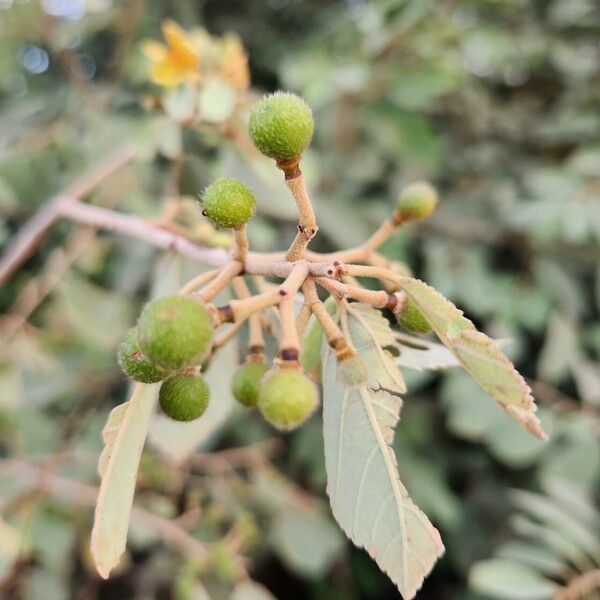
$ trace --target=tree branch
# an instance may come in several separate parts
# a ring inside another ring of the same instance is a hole
[[[78,178],[61,193],[51,199],[22,227],[7,247],[0,261],[0,284],[4,283],[25,261],[42,242],[47,231],[60,217],[64,209],[73,204],[89,193],[96,187],[109,175],[120,168],[135,156],[136,150],[132,145],[126,145],[107,160],[86,172]]]

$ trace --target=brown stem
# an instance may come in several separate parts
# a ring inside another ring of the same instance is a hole
[[[365,265],[346,265],[346,273],[351,276],[358,277],[363,277],[374,278],[394,283],[398,283],[399,279],[399,276],[388,268],[384,267]]]
[[[594,569],[574,578],[567,586],[558,590],[555,596],[555,600],[582,600],[588,597],[591,593],[600,589],[600,569]]]
[[[183,237],[158,227],[137,216],[120,213],[112,210],[79,202],[63,205],[57,216],[100,229],[116,232],[142,241],[164,250],[175,252],[204,264],[219,267],[224,266],[230,259],[229,253],[220,248],[211,248],[201,246]]]
[[[235,247],[234,252],[233,258],[244,265],[247,257],[249,246],[246,229],[246,223],[240,227],[233,230],[233,235]]]
[[[251,348],[255,348],[262,347],[264,350],[265,343],[262,330],[260,315],[258,313],[254,313],[249,316],[249,331],[248,346]],[[251,297],[251,293],[245,281],[242,277],[236,277],[232,282],[232,286],[239,299],[246,299]]]
[[[243,271],[243,263],[233,260],[223,267],[215,278],[202,290],[196,293],[197,297],[198,297],[205,302],[211,302],[231,281],[235,277]]]
[[[320,323],[327,339],[330,344],[334,344],[336,340],[344,338],[343,334],[333,319],[329,314],[325,306],[319,298],[317,292],[315,282],[308,278],[303,285],[303,291],[305,295],[306,301],[309,306],[311,311]]]
[[[3,459],[0,463],[0,474],[17,477],[22,481],[27,481],[41,492],[60,498],[74,504],[92,507],[96,504],[98,488],[52,474],[46,469],[36,467],[26,462],[12,459]],[[202,561],[210,560],[210,555],[203,545],[175,523],[134,505],[131,514],[132,521],[156,533],[160,539],[186,557]]]
[[[31,254],[42,242],[47,231],[61,216],[64,209],[89,193],[102,182],[105,178],[125,164],[135,156],[136,150],[133,146],[127,145],[103,162],[87,171],[78,178],[61,193],[51,199],[23,226],[7,247],[0,261],[0,284],[4,282]]]
[[[214,269],[200,274],[196,277],[191,280],[182,287],[179,292],[181,294],[187,294],[192,292],[199,287],[212,279],[217,276],[220,270],[218,269]]]
[[[311,200],[310,199],[303,174],[299,171],[297,176],[290,179],[286,179],[286,184],[296,202],[299,214],[298,232],[294,240],[286,254],[286,260],[292,262],[296,261],[301,259],[307,246],[312,238],[316,235],[318,228]]]

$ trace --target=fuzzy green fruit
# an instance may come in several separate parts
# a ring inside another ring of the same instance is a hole
[[[248,363],[238,367],[232,380],[231,389],[234,397],[243,405],[250,408],[255,407],[257,403],[261,381],[262,378],[269,369],[267,365],[263,363]]]
[[[403,327],[410,332],[418,334],[423,334],[428,332],[431,330],[431,326],[415,303],[411,299],[407,299],[396,316],[398,323]]]
[[[162,410],[167,416],[176,421],[191,421],[201,416],[207,408],[210,393],[209,388],[203,377],[199,375],[175,375],[165,380],[161,385],[159,393],[159,403]]]
[[[128,331],[126,336],[121,343],[118,350],[118,361],[124,373],[136,381],[144,383],[154,383],[163,380],[167,375],[165,370],[149,361],[144,355],[139,345],[137,328],[133,328]]]
[[[242,183],[232,178],[223,178],[214,182],[206,188],[202,199],[204,214],[216,224],[224,228],[238,228],[248,222],[255,212],[256,201],[250,189]]]
[[[266,96],[256,104],[251,113],[249,124],[249,133],[256,147],[267,156],[279,160],[291,159],[300,156],[310,143],[313,135],[314,123],[311,109],[301,98],[291,93],[278,92],[271,95]]]
[[[427,182],[416,182],[403,189],[398,199],[397,206],[398,211],[402,219],[407,221],[414,220],[423,219],[431,215],[436,208],[438,203],[438,194],[436,189]]]
[[[292,368],[279,368],[274,369],[262,379],[258,399],[258,407],[266,420],[278,429],[288,431],[299,427],[311,416],[318,404],[318,393],[315,384],[302,372]]]
[[[142,351],[149,360],[165,369],[176,370],[188,365],[199,364],[211,346],[214,333],[214,326],[208,309],[199,301],[188,296],[171,295],[150,302],[145,306],[138,320],[138,339]]]

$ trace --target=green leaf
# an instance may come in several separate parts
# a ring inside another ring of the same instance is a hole
[[[339,555],[344,545],[343,538],[337,526],[318,509],[297,503],[297,507],[293,505],[284,506],[275,519],[272,532],[273,541],[278,552],[286,564],[298,573],[314,577],[321,577],[329,570],[333,562]]]
[[[392,354],[384,348],[394,345],[394,338],[388,322],[383,316],[380,311],[368,305],[360,303],[353,303],[346,306],[351,323],[356,325],[351,332],[352,343],[358,355],[367,367],[369,375],[368,384],[375,389],[382,388],[393,390],[398,394],[404,393],[406,389],[405,382]]]
[[[476,563],[472,568],[469,575],[469,583],[477,591],[502,600],[551,600],[557,588],[556,584],[538,574],[536,570],[520,563],[502,559],[491,559]]]
[[[518,373],[511,362],[491,339],[476,330],[472,322],[463,316],[462,312],[435,290],[422,281],[408,277],[398,277],[398,284],[420,309],[441,341],[452,351],[469,374],[508,414],[534,435],[542,439],[548,439],[535,413],[536,406],[530,390],[522,376]]]
[[[99,459],[98,470],[102,480],[96,506],[94,522],[91,538],[91,552],[99,574],[104,578],[108,578],[110,572],[118,563],[125,549],[131,511],[139,462],[146,437],[150,418],[156,402],[159,384],[150,385],[136,384],[129,401],[112,410],[103,432],[105,447]]]
[[[245,580],[237,585],[232,594],[230,600],[275,600],[275,598],[265,587],[258,583],[250,580]]]
[[[217,80],[214,80],[204,85],[200,93],[198,105],[201,117],[205,120],[212,123],[222,123],[228,120],[231,116],[235,108],[236,98],[235,90],[230,86]]]
[[[360,356],[368,364],[370,371],[370,382],[354,388],[342,388],[336,380],[336,355],[325,345],[325,358],[323,392],[324,402],[323,412],[326,465],[328,479],[327,488],[334,516],[345,532],[355,544],[366,549],[382,570],[387,573],[406,600],[414,597],[436,560],[445,551],[439,534],[426,517],[413,503],[399,478],[395,456],[390,446],[402,403],[399,395],[401,388],[397,383],[386,389],[377,382],[380,377],[390,385],[389,365],[381,359],[384,352],[364,325],[366,310],[355,305],[352,311],[341,315],[342,326],[350,343],[361,349]]]

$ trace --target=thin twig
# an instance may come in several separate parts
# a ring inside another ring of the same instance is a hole
[[[2,459],[0,463],[0,475],[14,476],[22,480],[28,480],[34,487],[40,491],[65,500],[74,504],[93,507],[96,503],[99,490],[95,487],[59,476],[25,462],[11,459]],[[210,555],[204,546],[174,522],[147,511],[134,505],[131,514],[132,520],[151,530],[168,545],[187,557],[202,561],[210,560]]]
[[[253,349],[257,352],[260,348],[264,349],[265,343],[262,328],[261,319],[259,313],[255,313],[249,316],[249,328],[248,347]],[[250,298],[252,295],[243,277],[237,277],[232,282],[232,286],[238,298],[243,299]]]
[[[42,242],[48,229],[61,217],[64,209],[89,193],[96,187],[108,176],[131,160],[136,155],[136,149],[130,145],[126,145],[112,156],[106,160],[83,174],[62,192],[48,201],[19,231],[9,244],[0,260],[0,284],[4,283],[9,276],[25,261]]]
[[[229,254],[224,249],[201,246],[179,235],[172,233],[154,225],[138,217],[83,203],[77,202],[62,207],[60,213],[61,217],[108,231],[112,231],[138,239],[161,249],[177,253],[202,263],[216,267],[222,267],[230,260]]]
[[[297,176],[290,179],[286,179],[286,184],[296,202],[299,214],[298,232],[294,240],[286,254],[286,260],[293,262],[301,259],[306,248],[311,239],[315,236],[318,230],[315,216],[304,178],[304,174],[300,172]]]

